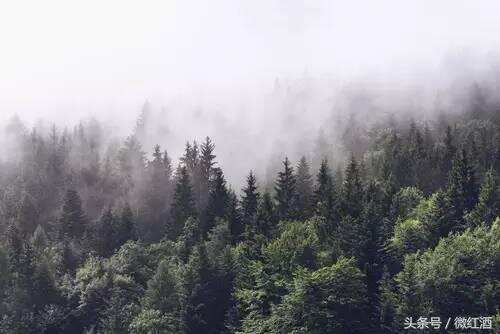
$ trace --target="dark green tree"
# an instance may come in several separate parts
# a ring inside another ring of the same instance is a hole
[[[314,192],[314,200],[317,214],[326,218],[328,222],[332,222],[336,208],[336,204],[334,192],[334,182],[326,159],[323,159],[320,168],[316,177],[316,188]]]
[[[294,219],[297,215],[297,201],[296,182],[296,178],[294,174],[294,170],[288,158],[286,156],[283,162],[283,170],[278,173],[278,178],[276,182],[275,189],[275,198],[277,203],[276,210],[279,220],[290,220]]]
[[[178,169],[177,180],[173,198],[173,202],[170,210],[171,218],[166,228],[167,238],[175,240],[180,235],[186,220],[190,217],[195,216],[196,214],[190,180],[188,173],[187,167],[183,166]]]
[[[122,210],[119,218],[115,219],[114,234],[116,245],[119,247],[127,242],[127,241],[136,239],[136,230],[134,216],[133,212],[129,204],[127,202]]]
[[[82,202],[77,192],[77,191],[70,189],[66,192],[62,209],[62,213],[57,226],[58,238],[68,238],[77,240],[81,239],[86,228],[87,223],[87,219],[82,207]]]
[[[345,172],[345,176],[344,181],[342,187],[340,211],[341,215],[345,217],[350,216],[356,218],[360,216],[362,209],[363,193],[362,184],[359,167],[357,162],[354,156],[352,155]]]
[[[477,189],[475,175],[472,167],[469,163],[467,155],[465,151],[461,151],[455,158],[453,161],[453,165],[448,178],[448,183],[446,192],[447,206],[447,213],[450,226],[450,230],[454,231],[463,229],[465,224],[463,217],[466,213],[470,212],[474,207],[477,201]]]
[[[207,209],[206,212],[203,223],[203,232],[205,236],[212,228],[215,224],[216,218],[225,218],[227,213],[228,206],[229,200],[229,192],[226,185],[226,181],[223,174],[222,170],[220,168],[216,168],[214,171],[213,181],[212,179]]]
[[[257,211],[260,199],[260,195],[257,189],[257,184],[256,177],[251,170],[247,177],[247,181],[246,185],[242,190],[243,193],[241,201],[242,213],[242,217],[243,223],[245,227],[255,231],[257,216]]]
[[[486,174],[480,190],[478,202],[474,208],[466,217],[467,225],[474,227],[484,222],[489,225],[498,217],[500,217],[500,200],[499,187],[496,172],[491,168]]]
[[[310,170],[309,164],[304,156],[300,160],[296,170],[296,181],[297,203],[297,218],[302,220],[307,219],[311,217],[313,213],[313,180],[311,175]]]

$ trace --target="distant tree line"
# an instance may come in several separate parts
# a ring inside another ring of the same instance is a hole
[[[347,147],[352,153],[341,171],[336,171],[326,159],[314,170],[305,156],[295,163],[285,157],[272,189],[259,186],[260,181],[251,170],[241,191],[232,189],[216,160],[215,145],[210,138],[186,144],[184,154],[175,167],[168,153],[156,145],[148,158],[140,142],[142,116],[134,133],[124,141],[103,145],[103,130],[98,122],[82,123],[72,131],[53,129],[47,134],[27,130],[19,120],[12,121],[6,131],[10,139],[9,158],[2,161],[0,177],[0,333],[404,333],[403,324],[406,317],[493,316],[499,324],[500,212],[500,121],[497,110],[477,108],[433,122],[410,121],[398,124],[384,123],[367,130],[370,140],[361,146]]]

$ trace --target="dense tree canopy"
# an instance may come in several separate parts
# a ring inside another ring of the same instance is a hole
[[[251,170],[244,185],[234,189],[216,159],[216,144],[208,137],[200,144],[188,142],[177,165],[161,147],[148,142],[149,103],[145,105],[133,133],[122,142],[105,143],[102,129],[97,121],[82,123],[72,131],[53,128],[46,132],[29,131],[18,119],[9,125],[8,133],[20,144],[15,158],[0,161],[0,333],[215,333],[405,333],[404,324],[408,317],[495,317],[500,320],[499,306],[500,192],[498,180],[500,169],[500,120],[495,108],[443,117],[438,121],[405,120],[378,124],[359,135],[346,131],[343,137],[344,156],[332,157],[330,150],[308,161],[308,152],[296,162],[286,157],[270,181]],[[327,138],[320,134],[321,147],[328,148]],[[143,144],[152,147],[152,156],[145,154]],[[349,125],[353,131],[361,131],[358,123]]]

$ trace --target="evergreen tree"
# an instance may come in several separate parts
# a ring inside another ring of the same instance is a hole
[[[229,231],[231,235],[231,240],[233,245],[242,240],[242,237],[245,230],[245,226],[242,221],[241,207],[240,209],[239,204],[238,198],[236,194],[233,190],[230,190],[228,194],[228,200],[225,217],[228,223],[229,227]]]
[[[141,214],[143,222],[142,226],[143,230],[141,234],[146,240],[158,240],[164,233],[164,228],[166,220],[168,220],[168,212],[172,199],[173,187],[171,177],[171,168],[168,156],[164,156],[161,151],[159,145],[155,145],[153,155],[153,160],[148,163],[146,170],[147,179],[145,183],[142,196],[143,200]]]
[[[34,200],[29,194],[25,193],[21,202],[18,209],[17,218],[17,222],[19,226],[20,231],[29,235],[33,233],[38,225],[38,218],[39,216],[38,211],[35,205]]]
[[[241,202],[242,210],[242,217],[245,227],[250,229],[255,230],[255,226],[257,218],[257,212],[260,196],[259,192],[257,190],[257,184],[256,177],[251,170],[247,177],[247,181],[246,185],[242,190],[243,193]]]
[[[112,255],[114,251],[117,246],[116,233],[115,234],[116,219],[113,213],[109,207],[103,214],[101,218],[95,223],[92,229],[92,248],[99,256],[104,257],[108,257]]]
[[[214,176],[214,167],[216,163],[215,160],[216,157],[214,153],[215,145],[208,136],[206,137],[205,142],[203,142],[200,148],[200,162],[199,160],[200,168],[200,197],[199,210],[204,210],[208,203],[209,194],[210,186],[210,181]]]
[[[187,168],[187,172],[192,179],[195,179],[198,174],[199,161],[200,161],[198,145],[195,140],[192,145],[188,142],[186,143],[185,148],[184,154],[180,160],[183,166]]]
[[[480,190],[478,202],[473,210],[468,214],[466,218],[468,225],[473,226],[477,226],[482,223],[492,224],[495,219],[500,216],[500,200],[499,187],[496,172],[491,168],[486,174]]]
[[[312,208],[313,200],[313,182],[312,177],[310,173],[310,168],[308,163],[304,155],[300,160],[300,161],[297,167],[296,176],[297,207],[298,213],[297,218],[302,220],[310,218],[312,216],[313,206]]]
[[[214,328],[209,328],[210,317],[209,303],[211,299],[211,290],[206,286],[211,282],[212,274],[208,257],[206,251],[205,245],[202,243],[194,248],[186,267],[185,274],[183,279],[185,292],[187,290],[186,309],[184,317],[185,330],[187,334],[206,333],[212,333]]]
[[[359,168],[357,163],[353,155],[352,155],[349,163],[346,169],[344,181],[342,187],[341,212],[342,216],[350,216],[356,218],[360,216],[362,208],[363,192],[362,185]]]
[[[59,238],[68,238],[77,240],[81,239],[86,228],[87,220],[82,207],[82,203],[77,191],[70,189],[66,192],[62,209],[62,213],[58,225],[57,230]]]
[[[275,197],[277,204],[276,210],[279,220],[290,220],[294,219],[297,215],[297,201],[296,182],[296,178],[294,174],[294,170],[290,162],[286,156],[283,162],[283,170],[278,173],[278,179],[275,186]]]
[[[451,126],[447,125],[445,133],[445,136],[443,140],[443,151],[440,155],[441,159],[440,161],[441,173],[440,177],[441,181],[441,186],[444,186],[446,183],[442,181],[447,179],[446,178],[449,174],[451,170],[452,166],[452,162],[453,162],[457,153],[457,148],[455,144],[455,140]]]
[[[214,171],[214,175],[211,186],[207,210],[205,215],[205,219],[203,229],[204,236],[213,228],[216,218],[222,218],[226,217],[228,207],[229,197],[229,193],[226,185],[226,181],[222,172],[221,168],[216,168]]]
[[[446,192],[448,209],[448,215],[452,230],[461,230],[464,226],[463,216],[472,210],[476,203],[477,199],[476,184],[474,172],[469,162],[465,151],[461,151],[455,158],[449,175],[447,188]]]
[[[278,219],[275,206],[271,196],[268,192],[265,192],[260,200],[257,212],[257,217],[256,232],[269,238],[274,235]],[[250,234],[249,237],[256,231],[250,228],[246,230]]]
[[[148,128],[151,116],[151,105],[149,101],[145,101],[145,102],[140,113],[138,119],[137,117],[136,124],[134,130],[134,135],[141,143],[145,145],[149,143],[146,142],[148,132]]]
[[[138,139],[134,136],[129,136],[125,141],[122,147],[118,153],[118,157],[119,167],[122,177],[125,179],[127,190],[131,189],[136,186],[142,176],[144,172],[145,166],[145,155],[143,151],[142,152],[142,147]]]
[[[136,236],[136,231],[134,219],[134,215],[131,208],[128,202],[123,208],[120,215],[119,219],[115,219],[115,224],[114,231],[116,243],[118,247],[119,247],[125,243],[129,240],[135,240]]]
[[[177,180],[173,198],[173,202],[170,211],[172,218],[167,227],[167,237],[174,240],[179,236],[187,219],[196,215],[193,198],[192,190],[188,173],[187,167],[183,166],[178,169]]]
[[[184,294],[182,283],[179,276],[179,271],[175,264],[169,263],[165,261],[161,261],[157,269],[155,274],[148,283],[148,287],[145,293],[143,302],[144,308],[159,311],[165,319],[168,319],[168,326],[171,333],[180,333],[183,326],[181,317],[182,313]]]
[[[322,160],[320,168],[316,177],[316,188],[314,192],[314,200],[317,214],[326,218],[328,222],[332,221],[335,210],[336,203],[334,197],[334,182],[326,159]]]

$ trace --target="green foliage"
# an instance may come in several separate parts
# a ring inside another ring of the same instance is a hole
[[[243,223],[245,227],[245,230],[256,231],[257,215],[257,211],[259,203],[260,195],[257,189],[257,184],[256,177],[251,170],[246,181],[246,186],[242,190],[243,193],[241,201]]]
[[[254,173],[250,173],[240,195],[234,192],[215,161],[215,145],[208,137],[201,145],[188,143],[174,177],[171,157],[155,145],[150,161],[142,151],[139,140],[147,142],[148,114],[140,119],[135,134],[122,143],[106,144],[97,121],[81,124],[72,131],[57,132],[55,128],[47,135],[14,126],[23,155],[17,161],[2,161],[0,171],[0,333],[210,333],[399,333],[406,317],[494,316],[495,327],[499,322],[499,292],[498,271],[500,238],[498,171],[500,167],[500,118],[479,101],[477,111],[454,118],[446,116],[438,122],[394,120],[366,132],[354,118],[343,136],[346,150],[354,153],[345,165],[336,158],[326,138],[321,138],[321,151],[314,153],[315,180],[305,157],[294,168],[286,157],[276,180],[263,179],[263,184],[276,186],[259,191]],[[318,161],[325,153],[338,168],[334,178],[326,160]]]
[[[500,220],[498,220],[489,228],[484,226],[442,239],[434,250],[429,250],[408,255],[405,259],[403,271],[397,275],[398,304],[397,309],[399,320],[411,314],[420,314],[439,315],[443,317],[453,317],[463,314],[493,314],[497,313],[498,289],[498,267],[500,243]]]
[[[349,216],[353,218],[357,218],[361,214],[362,206],[363,192],[359,167],[356,159],[352,156],[346,168],[344,181],[342,187],[341,211],[341,215],[345,217]]]
[[[181,322],[174,326],[173,321],[177,321],[180,322],[182,311],[182,302],[184,298],[183,288],[181,279],[182,275],[179,272],[179,267],[174,264],[169,263],[164,260],[160,262],[160,263],[155,274],[148,283],[148,287],[143,298],[143,308],[150,310],[156,310],[160,311],[162,316],[172,319],[171,326],[177,328],[175,329],[180,332]]]
[[[173,319],[166,315],[163,315],[159,310],[144,309],[133,321],[130,326],[130,333],[135,334],[172,334],[183,333],[177,329],[176,319]]]
[[[474,209],[465,217],[469,226],[477,226],[483,222],[489,225],[495,220],[495,218],[500,216],[500,198],[498,180],[495,171],[490,169],[486,174],[480,190],[478,202]]]
[[[300,160],[297,166],[296,171],[296,179],[297,201],[298,219],[303,220],[307,219],[311,217],[313,212],[313,182],[310,170],[309,164],[304,156]]]
[[[80,239],[83,235],[86,225],[86,217],[83,210],[82,205],[81,199],[76,190],[69,189],[66,193],[62,210],[62,214],[59,221],[58,225],[58,229],[59,237],[62,238]]]
[[[366,288],[363,275],[357,267],[353,259],[340,258],[336,263],[313,272],[301,271],[297,273],[290,292],[284,296],[282,301],[273,311],[272,315],[267,321],[272,332],[284,331],[288,333],[363,333],[369,325],[366,316],[366,304],[364,298],[366,294]]]
[[[329,168],[328,163],[325,158],[321,163],[320,168],[316,177],[316,183],[317,185],[314,191],[314,199],[316,211],[316,214],[325,217],[327,221],[331,222],[335,213],[336,207],[336,203],[334,195],[335,188],[334,185],[334,181]]]
[[[277,204],[276,210],[278,216],[280,220],[291,220],[296,217],[297,213],[297,200],[296,177],[294,174],[294,169],[286,156],[283,162],[283,170],[278,173],[278,178],[276,182],[275,189],[275,197]]]
[[[187,219],[195,215],[195,206],[188,171],[185,165],[178,170],[177,180],[171,210],[172,219],[167,227],[167,237],[170,239],[175,240],[180,234]]]
[[[319,239],[314,225],[307,222],[301,222],[294,221],[283,224],[284,229],[280,236],[271,242],[264,248],[263,252],[270,266],[278,270],[284,274],[290,274],[299,266],[306,267],[311,269],[316,267],[316,258],[319,248]]]
[[[427,248],[429,244],[428,232],[423,224],[419,220],[413,219],[407,219],[405,220],[399,221],[395,228],[394,234],[389,243],[390,252],[401,261],[405,255],[413,253],[419,250],[423,250]]]

